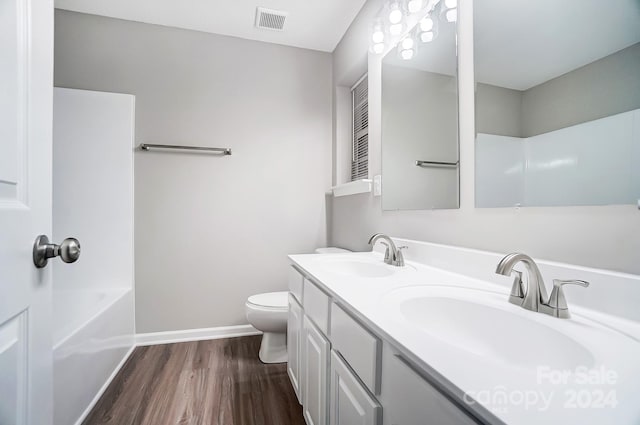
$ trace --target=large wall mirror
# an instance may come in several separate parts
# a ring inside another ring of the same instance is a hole
[[[382,60],[382,166],[383,178],[382,209],[387,210],[405,210],[459,208],[459,166],[456,25],[455,16],[445,10],[444,2],[439,2],[431,12],[423,19]]]
[[[607,2],[596,0],[539,0],[526,2],[509,0],[482,0],[474,3],[474,32],[476,87],[476,207],[550,206],[634,204],[640,199],[640,0],[618,0]]]

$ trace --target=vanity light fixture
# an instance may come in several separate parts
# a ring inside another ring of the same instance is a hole
[[[418,29],[418,36],[421,42],[426,43],[430,42],[434,40],[437,34],[437,22],[439,21],[433,19],[431,15],[427,15],[419,22]]]
[[[384,52],[385,44],[385,36],[384,27],[382,19],[378,18],[372,27],[371,38],[371,52],[375,54],[380,54]]]
[[[412,49],[408,49],[410,50],[402,50],[400,54],[401,58],[404,60],[411,60],[414,56],[414,50]]]
[[[420,27],[420,30],[423,32],[431,31],[433,30],[435,25],[434,21],[431,17],[430,15],[426,15],[419,23]]]
[[[393,24],[389,26],[389,31],[390,35],[394,36],[398,36],[402,34],[404,28],[402,23],[397,23],[399,24]]]
[[[372,35],[371,39],[374,44],[384,43],[385,36],[384,32],[384,28],[381,20],[379,18],[374,24],[372,30]]]
[[[409,0],[407,3],[407,9],[410,14],[413,14],[418,12],[424,8],[425,4],[425,0]]]
[[[421,32],[420,35],[420,39],[422,43],[428,43],[434,40],[435,36],[434,32],[430,31],[425,31],[427,32]]]
[[[412,59],[415,55],[415,40],[411,35],[407,35],[399,44],[399,54],[402,60],[408,60]]]
[[[407,38],[403,39],[401,45],[403,50],[410,50],[414,48],[415,43],[413,38],[411,37],[405,37]]]
[[[428,0],[386,0],[384,6],[372,26],[370,34],[370,52],[374,54],[383,54],[386,46],[395,44],[399,40],[407,33],[407,16],[419,21],[426,13],[430,12],[425,8],[432,2]],[[426,42],[432,41],[437,36],[437,23],[433,17],[438,15],[432,10],[429,15],[420,21],[419,31],[412,31],[411,42],[421,41]],[[398,47],[399,54],[403,59],[408,60],[412,58],[415,54],[415,46],[411,49]],[[435,4],[437,7],[439,2],[446,3],[452,7],[457,7],[457,0],[436,0]]]
[[[442,12],[444,17],[447,22],[455,22],[457,19],[457,0],[444,0],[444,3],[442,5]]]
[[[385,44],[383,43],[374,43],[372,47],[372,52],[375,54],[381,54],[383,53],[385,48]]]
[[[396,0],[389,3],[389,12],[388,17],[389,23],[393,25],[400,24],[402,21],[404,16],[401,5],[400,1]]]

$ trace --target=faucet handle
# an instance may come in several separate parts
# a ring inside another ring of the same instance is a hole
[[[392,265],[403,267],[405,264],[404,257],[402,251],[404,249],[408,249],[408,246],[401,246],[396,249],[396,255],[395,260]]]
[[[547,304],[553,310],[555,317],[567,318],[571,317],[569,316],[568,307],[562,286],[568,284],[572,284],[584,287],[588,287],[590,283],[582,280],[565,280],[553,279],[553,288]]]

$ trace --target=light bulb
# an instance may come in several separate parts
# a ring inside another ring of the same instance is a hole
[[[395,9],[390,11],[389,15],[389,19],[390,23],[395,24],[397,24],[401,22],[402,18],[402,13],[399,9]]]
[[[390,23],[393,24],[397,24],[401,22],[403,17],[403,13],[399,1],[394,1],[390,3],[389,8],[389,13],[388,18]]]
[[[402,50],[401,53],[401,58],[404,60],[409,60],[413,58],[414,54],[414,50],[412,49],[408,49],[406,50]]]
[[[377,43],[373,45],[373,51],[375,54],[379,54],[383,53],[385,45],[383,44],[385,43]]]
[[[378,29],[374,31],[372,35],[372,39],[373,43],[377,44],[378,43],[382,43],[384,40],[384,33],[382,30]]]
[[[453,8],[446,11],[446,14],[445,14],[447,22],[455,22],[457,19],[457,8]]]
[[[408,50],[413,48],[414,46],[414,42],[413,38],[409,37],[402,39],[401,45],[403,50]]]
[[[423,6],[423,0],[410,0],[407,4],[407,10],[411,13],[415,13],[421,10]]]
[[[420,29],[423,31],[430,31],[432,30],[434,26],[434,22],[432,18],[429,16],[424,17],[420,22]]]
[[[420,35],[420,39],[423,43],[427,43],[433,41],[434,37],[434,33],[431,31],[427,31],[425,32],[421,32]]]
[[[401,24],[397,23],[399,24],[394,24],[389,26],[389,32],[392,36],[396,36],[401,34],[402,32],[402,24]]]
[[[445,0],[444,3],[445,7],[448,9],[452,9],[457,7],[457,0]]]

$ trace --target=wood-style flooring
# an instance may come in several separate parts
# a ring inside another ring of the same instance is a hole
[[[246,337],[160,345],[136,348],[123,367],[85,420],[84,425],[110,424],[115,425],[172,425],[176,424],[203,425],[304,425],[302,411],[288,377],[285,364],[263,365],[258,358],[260,336]]]

